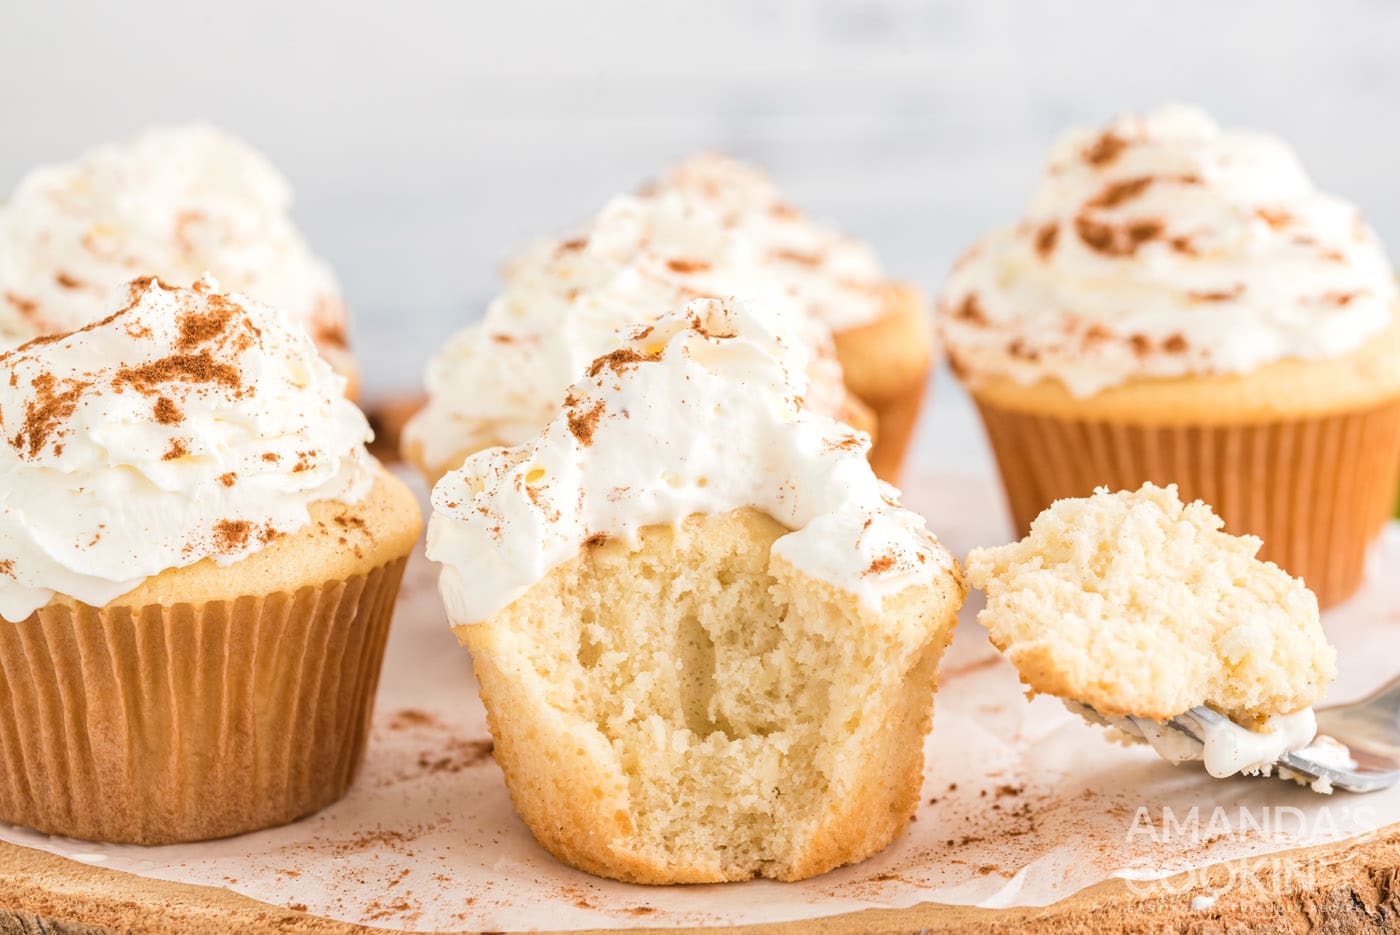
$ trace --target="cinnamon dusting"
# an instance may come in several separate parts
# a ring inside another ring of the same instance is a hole
[[[605,403],[600,401],[585,412],[580,412],[573,408],[568,409],[567,420],[570,431],[581,445],[585,447],[591,446],[596,429],[605,409]]]
[[[806,266],[813,267],[821,265],[823,259],[819,255],[783,249],[773,251],[771,255],[774,259],[782,260]]]
[[[252,524],[245,520],[222,520],[213,527],[214,544],[222,552],[228,553],[238,551],[245,547],[252,531]]]
[[[988,320],[980,304],[980,300],[975,292],[969,292],[955,312],[955,316],[958,320],[977,325],[986,325]]]
[[[1110,183],[1095,196],[1086,203],[1086,207],[1095,208],[1113,208],[1139,197],[1155,180],[1149,175]]]
[[[1241,296],[1246,288],[1241,283],[1228,290],[1222,290],[1203,292],[1188,292],[1189,301],[1201,303],[1231,301]]]
[[[1096,167],[1103,167],[1114,161],[1129,144],[1126,140],[1111,131],[1105,131],[1092,143],[1083,150],[1082,154],[1086,162]]]
[[[587,376],[596,377],[605,369],[610,370],[615,373],[622,373],[631,365],[647,362],[656,362],[659,358],[650,356],[629,348],[621,348],[596,359],[590,366],[587,372]]]
[[[241,311],[240,307],[222,295],[209,294],[207,298],[208,311],[196,312],[189,312],[181,316],[179,323],[179,332],[176,342],[176,348],[181,351],[188,352],[222,335],[235,314]]]
[[[1097,221],[1081,213],[1075,220],[1076,231],[1083,242],[1093,250],[1114,257],[1134,256],[1142,245],[1160,236],[1164,227],[1159,220],[1135,220],[1121,226],[1117,226]]]
[[[183,421],[184,415],[169,397],[163,395],[158,398],[154,408],[154,416],[158,424],[166,425],[177,424]]]
[[[34,399],[26,403],[24,423],[17,434],[10,440],[11,445],[24,456],[32,460],[39,454],[51,437],[62,437],[65,422],[73,415],[82,396],[91,384],[83,381],[67,380],[65,388],[59,389],[57,377],[50,373],[41,373],[31,382],[35,393]]]
[[[884,573],[894,568],[897,564],[897,560],[893,555],[885,554],[874,559],[866,569],[866,575],[880,574]]]
[[[236,391],[243,389],[240,373],[234,366],[216,359],[205,349],[197,354],[174,354],[138,367],[124,367],[116,372],[112,380],[113,387],[119,389],[129,384],[142,393],[152,393],[161,383],[184,382],[195,384],[217,384]]]

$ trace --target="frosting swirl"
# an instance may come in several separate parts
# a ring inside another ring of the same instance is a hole
[[[209,559],[228,565],[307,523],[309,505],[319,500],[358,501],[371,488],[371,460],[364,447],[371,434],[363,415],[343,395],[345,383],[318,355],[310,339],[281,313],[238,294],[223,294],[211,279],[181,290],[149,278],[131,283],[129,304],[119,312],[67,335],[42,338],[0,356],[0,487],[0,617],[20,621],[59,593],[101,607],[162,571]]]
[[[694,513],[721,513],[744,507],[759,508],[794,531],[777,539],[772,549],[806,573],[858,595],[867,606],[879,607],[882,597],[951,572],[954,560],[927,530],[923,518],[899,505],[899,493],[874,475],[866,459],[869,437],[801,405],[807,376],[790,362],[798,336],[736,302],[702,298],[625,337],[619,349],[598,358],[569,392],[565,406],[535,439],[521,446],[479,451],[434,487],[427,556],[444,565],[440,586],[451,619],[458,623],[486,621],[597,536],[622,536],[633,542],[643,526],[678,522]]]
[[[128,280],[149,273],[178,284],[190,284],[208,272],[231,290],[247,293],[283,311],[308,330],[340,370],[348,367],[345,308],[334,276],[327,265],[312,253],[289,217],[291,194],[288,183],[260,154],[234,136],[206,125],[151,129],[127,142],[96,147],[71,163],[33,169],[0,208],[0,346],[16,344],[44,334],[65,333],[100,318],[122,304]]]
[[[555,413],[569,386],[594,359],[616,348],[626,330],[654,321],[669,309],[696,297],[741,297],[767,313],[785,317],[809,351],[807,365],[815,378],[808,389],[808,404],[825,412],[840,412],[846,396],[830,330],[810,314],[785,281],[773,277],[765,252],[727,228],[715,205],[674,189],[643,196],[614,197],[584,230],[568,238],[535,245],[510,271],[505,291],[490,303],[481,322],[458,333],[429,364],[426,377],[429,402],[406,426],[405,438],[427,464],[454,468],[461,453],[499,444],[518,444],[535,435]]]
[[[941,330],[955,367],[970,383],[1003,376],[1024,384],[1054,378],[1077,396],[1088,396],[1135,378],[1246,373],[1281,359],[1333,357],[1354,350],[1391,323],[1396,295],[1394,273],[1380,242],[1352,204],[1316,190],[1289,146],[1274,137],[1249,131],[1222,130],[1198,109],[1172,105],[1145,117],[1123,115],[1102,131],[1069,130],[1053,148],[1040,185],[1021,224],[992,233],[973,247],[953,269],[938,305]]]

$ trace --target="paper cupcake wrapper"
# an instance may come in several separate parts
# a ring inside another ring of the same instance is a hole
[[[898,484],[910,442],[914,433],[924,401],[925,382],[921,380],[902,395],[872,405],[877,419],[876,437],[869,458],[873,469],[880,478],[894,484]]]
[[[136,608],[49,605],[16,625],[0,621],[0,819],[53,834],[110,842],[156,844],[217,838],[285,823],[329,805],[345,793],[362,761],[383,652],[406,556],[364,574],[295,591],[204,603]]]
[[[1325,607],[1350,596],[1362,582],[1368,548],[1390,515],[1400,472],[1400,400],[1372,409],[1267,423],[1212,426],[1153,426],[1069,419],[1017,412],[977,400],[999,467],[1014,521],[1023,536],[1037,514],[1058,498],[1090,496],[1096,486],[1134,490],[1144,482],[1177,483],[1183,500],[1200,498],[1214,507],[1232,534],[1253,533],[1264,541],[1260,556],[1303,578]]]

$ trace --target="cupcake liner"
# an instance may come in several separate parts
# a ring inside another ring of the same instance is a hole
[[[1400,400],[1369,409],[1257,424],[1160,426],[1073,419],[1014,411],[978,399],[978,406],[998,463],[1014,521],[1023,536],[1036,515],[1058,498],[1090,496],[1096,486],[1133,490],[1145,482],[1178,484],[1183,500],[1200,498],[1214,507],[1231,533],[1258,535],[1264,542],[1260,556],[1303,578],[1325,608],[1350,596],[1362,582],[1368,547],[1390,515],[1400,469]]]
[[[288,822],[337,801],[348,788],[362,760],[382,656],[406,556],[363,574],[285,593],[195,604],[139,607],[49,604],[18,624],[0,622],[0,819],[52,834],[119,843],[161,844],[228,836]]]
[[[909,446],[916,428],[925,397],[925,382],[921,379],[904,394],[872,405],[877,419],[877,431],[869,458],[872,468],[881,479],[893,484],[898,484]]]

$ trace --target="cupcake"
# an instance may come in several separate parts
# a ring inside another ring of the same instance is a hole
[[[939,301],[938,316],[952,365],[978,404],[1020,531],[1054,499],[1089,495],[1098,485],[1131,489],[1146,481],[1179,484],[1184,497],[1212,502],[1231,532],[1259,535],[1267,558],[1304,579],[1324,606],[1343,600],[1359,586],[1367,550],[1390,509],[1400,466],[1400,320],[1394,275],[1381,244],[1352,205],[1315,189],[1287,145],[1263,134],[1221,130],[1199,110],[1170,106],[1147,117],[1123,116],[1103,131],[1071,131],[1058,143],[1024,221],[981,240],[957,264]]]
[[[714,156],[692,159],[645,193],[614,198],[588,224],[566,235],[537,242],[506,265],[506,289],[488,308],[483,322],[458,334],[428,366],[428,405],[406,428],[404,454],[434,480],[475,451],[498,444],[519,444],[539,431],[557,409],[569,384],[598,356],[615,348],[622,334],[697,296],[739,297],[764,314],[788,308],[801,322],[799,338],[815,349],[809,404],[875,436],[872,460],[882,477],[897,475],[917,416],[930,357],[931,330],[915,290],[885,279],[868,247],[807,219],[785,205],[766,178],[745,166]]]
[[[129,141],[97,147],[70,163],[39,168],[27,174],[7,201],[0,201],[0,349],[44,335],[66,333],[106,316],[124,303],[128,281],[138,274],[153,274],[186,287],[208,273],[229,289],[244,293],[281,310],[309,332],[325,357],[354,384],[357,370],[347,345],[348,320],[337,282],[329,267],[311,252],[289,216],[291,193],[287,181],[257,152],[236,137],[206,125],[150,129]]]
[[[231,835],[287,822],[332,803],[345,792],[360,763],[395,593],[421,524],[414,497],[367,455],[368,425],[305,333],[280,312],[204,280],[185,290],[149,278],[135,281],[121,310],[74,332],[40,338],[0,357],[0,561],[0,819],[53,834],[111,842],[158,844]]]
[[[917,804],[938,665],[966,590],[956,562],[866,461],[867,437],[802,405],[806,376],[799,343],[738,303],[705,299],[622,337],[620,347],[593,362],[540,435],[519,446],[478,452],[434,487],[428,556],[443,564],[440,588],[454,630],[471,651],[502,769],[517,809],[538,840],[560,860],[591,873],[637,883],[717,882],[753,878],[802,879],[874,854],[901,833]]]
[[[1212,776],[1268,772],[1281,756],[1309,745],[1316,735],[1315,706],[1336,674],[1335,652],[1323,635],[1316,600],[1300,580],[1257,558],[1260,540],[1223,533],[1221,520],[1201,501],[1183,505],[1174,489],[1145,485],[1136,492],[1097,491],[1091,498],[1060,500],[1035,519],[1025,540],[997,548],[973,550],[966,559],[969,579],[988,596],[978,619],[1032,692],[1062,698],[1078,713],[1131,739],[1148,743],[1170,761],[1202,760]],[[1197,707],[1208,707],[1229,720],[1201,722],[1198,741],[1166,724]]]

